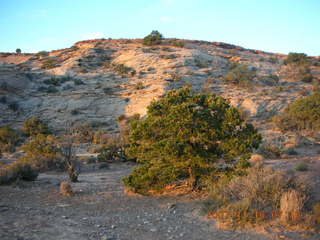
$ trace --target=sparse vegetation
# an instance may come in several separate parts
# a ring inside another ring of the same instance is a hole
[[[130,147],[126,151],[130,158],[134,158],[143,165],[136,168],[124,181],[125,185],[132,191],[147,194],[150,190],[159,191],[166,185],[186,180],[191,188],[204,186],[207,179],[219,173],[221,168],[229,169],[221,173],[230,174],[248,166],[251,151],[259,146],[261,137],[251,124],[244,123],[237,109],[233,108],[223,98],[213,95],[195,94],[188,87],[177,91],[172,91],[159,101],[152,102],[148,109],[147,119],[132,121],[129,136]]]
[[[153,31],[147,36],[143,39],[143,44],[149,46],[157,45],[160,44],[162,39],[163,39],[163,35],[162,34],[155,30]]]

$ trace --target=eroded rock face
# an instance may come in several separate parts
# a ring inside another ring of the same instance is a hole
[[[272,116],[283,109],[287,104],[300,96],[301,90],[311,92],[311,84],[292,82],[283,77],[276,86],[268,76],[282,74],[287,70],[281,65],[285,56],[245,49],[227,44],[196,41],[184,41],[185,47],[181,48],[175,47],[166,42],[158,46],[150,47],[143,46],[140,40],[93,40],[76,43],[74,47],[66,49],[52,51],[46,55],[34,54],[0,54],[0,109],[2,113],[0,117],[0,125],[19,125],[26,119],[35,115],[48,120],[54,128],[61,129],[67,121],[80,122],[88,122],[111,131],[117,131],[117,118],[123,114],[129,116],[137,113],[144,116],[150,102],[158,98],[171,89],[177,89],[189,83],[196,91],[206,91],[213,92],[226,98],[235,106],[244,109],[251,118],[259,122]],[[227,84],[221,80],[228,71],[230,61],[246,64],[258,71],[251,89],[246,89]],[[312,72],[317,75],[320,71],[318,67],[313,67]],[[49,68],[44,69],[44,65],[49,63]]]

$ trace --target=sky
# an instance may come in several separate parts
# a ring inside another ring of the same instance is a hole
[[[0,0],[0,52],[14,52],[17,48],[21,48],[22,52],[36,52],[44,50],[48,51],[72,46],[76,41],[100,38],[142,38],[147,35],[153,30],[157,30],[167,38],[175,38],[223,42],[238,45],[246,48],[255,49],[278,53],[301,52],[314,56],[320,56],[320,0]]]

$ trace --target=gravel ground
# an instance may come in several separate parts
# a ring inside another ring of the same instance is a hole
[[[241,232],[220,230],[215,228],[212,221],[206,220],[201,213],[201,202],[185,197],[152,197],[130,196],[123,193],[124,187],[120,179],[131,171],[133,165],[119,164],[112,164],[109,169],[95,169],[87,170],[80,175],[80,182],[71,185],[77,194],[73,197],[64,197],[59,194],[59,183],[63,180],[67,180],[66,175],[61,173],[41,174],[37,181],[29,183],[23,182],[10,186],[0,186],[0,240],[80,240],[84,239],[107,240],[129,240],[185,239],[206,240],[211,239],[224,240],[240,239],[251,240],[278,239],[270,236]]]

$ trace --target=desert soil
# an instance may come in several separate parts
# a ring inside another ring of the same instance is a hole
[[[0,240],[80,240],[85,239],[112,240],[135,240],[186,239],[205,240],[212,239],[219,240],[244,239],[248,240],[281,239],[301,239],[300,237],[287,235],[261,234],[217,229],[214,225],[213,220],[207,220],[201,210],[202,202],[186,196],[165,197],[135,196],[125,194],[121,179],[132,170],[133,164],[111,164],[108,169],[99,169],[95,166],[87,167],[80,175],[80,182],[72,184],[73,189],[77,194],[72,197],[66,197],[59,194],[59,186],[60,182],[68,179],[65,173],[52,173],[40,174],[36,182],[21,182],[11,186],[0,186]],[[302,239],[319,239],[315,236]]]

